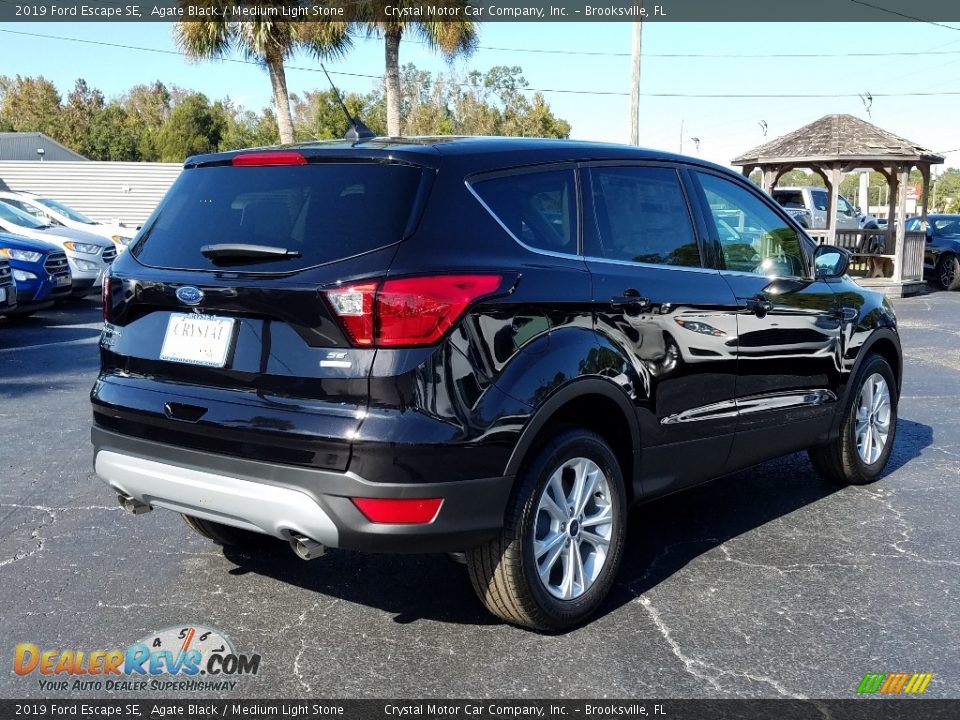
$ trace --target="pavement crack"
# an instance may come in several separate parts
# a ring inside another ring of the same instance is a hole
[[[717,691],[729,694],[731,691],[723,687],[720,682],[721,677],[737,677],[768,685],[780,695],[794,699],[807,699],[804,695],[794,693],[788,689],[779,681],[771,677],[754,673],[721,668],[685,653],[658,611],[647,596],[641,596],[638,600],[640,605],[644,608],[658,630],[688,674],[706,682]]]
[[[728,562],[744,566],[749,567],[777,572],[781,576],[785,576],[792,573],[799,573],[811,570],[816,570],[822,568],[848,568],[859,569],[859,565],[846,563],[794,563],[783,567],[767,564],[750,562],[733,557],[729,549],[724,543],[718,546],[724,556],[723,562]]]
[[[894,507],[891,498],[896,494],[892,491],[884,492],[882,489],[876,492],[865,490],[866,494],[872,499],[882,504],[885,509],[894,516],[896,523],[902,528],[899,532],[901,539],[887,543],[902,557],[915,562],[934,565],[960,566],[960,561],[926,558],[914,551],[903,546],[912,542],[913,527],[906,521],[903,512]],[[881,554],[871,553],[872,557],[886,557]],[[943,451],[950,455],[955,454]]]
[[[316,601],[310,608],[303,611],[298,617],[297,624],[291,629],[296,629],[300,630],[298,636],[300,647],[293,660],[293,673],[298,682],[308,694],[312,691],[312,685],[304,678],[304,674],[301,668],[300,662],[307,649],[306,640],[302,631],[306,623],[308,615],[314,612],[318,609],[320,602]],[[335,604],[338,600],[336,600],[331,604]]]

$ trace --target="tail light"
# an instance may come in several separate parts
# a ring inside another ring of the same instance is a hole
[[[102,280],[102,313],[104,321],[109,321],[110,315],[111,291],[110,292],[111,279],[109,275],[105,275]]]
[[[443,498],[413,498],[395,499],[373,498],[353,498],[353,503],[370,522],[377,523],[406,524],[426,524],[432,522],[436,517],[443,502]]]
[[[470,304],[478,298],[495,292],[503,282],[500,275],[476,274],[472,275],[439,275],[385,280],[381,283],[364,283],[326,291],[326,296],[352,342],[360,347],[414,347],[437,343],[456,323]]]

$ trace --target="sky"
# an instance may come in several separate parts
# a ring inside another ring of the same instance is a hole
[[[656,23],[644,24],[641,71],[640,138],[643,146],[695,155],[725,165],[741,153],[830,113],[851,113],[937,152],[947,153],[947,166],[960,167],[960,29],[923,23]],[[227,98],[256,111],[271,102],[268,74],[258,66],[219,62],[190,62],[177,54],[170,23],[85,23],[0,23],[0,75],[44,75],[66,95],[80,76],[112,98],[134,85],[159,80],[204,92],[212,99]],[[555,113],[571,123],[573,139],[628,142],[631,23],[543,23],[491,22],[480,25],[480,49],[453,67],[485,71],[494,65],[520,65],[531,88],[542,89]],[[347,58],[326,63],[340,89],[365,93],[378,81],[339,73],[380,76],[383,70],[382,40],[359,38]],[[299,92],[327,87],[316,61],[302,54],[289,61],[288,90]],[[406,39],[401,46],[401,62],[438,72],[448,69],[448,62],[422,45]],[[792,94],[843,95],[829,98],[657,97],[665,93],[693,95]],[[30,33],[167,51],[159,53],[17,34]],[[873,94],[868,113],[867,102],[858,95]],[[934,93],[907,97],[904,93]]]

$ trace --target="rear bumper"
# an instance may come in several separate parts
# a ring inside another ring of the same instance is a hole
[[[113,490],[147,504],[286,539],[293,534],[303,535],[327,546],[370,552],[454,552],[473,547],[493,537],[500,530],[514,478],[502,477],[434,483],[398,484],[371,482],[351,473],[284,465],[192,450],[135,438],[94,426],[92,432],[95,471]],[[431,523],[412,525],[370,523],[351,502],[354,497],[395,498],[444,498],[439,513]]]

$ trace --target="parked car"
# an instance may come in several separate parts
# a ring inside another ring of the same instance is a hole
[[[106,281],[100,374],[92,390],[94,469],[132,513],[163,507],[183,514],[191,528],[221,545],[249,545],[266,535],[284,539],[304,559],[319,557],[325,546],[362,551],[463,553],[474,589],[490,611],[510,623],[541,630],[559,630],[585,620],[608,595],[622,557],[628,507],[798,449],[807,449],[816,471],[838,483],[868,483],[880,476],[894,443],[902,360],[895,316],[886,299],[847,278],[848,251],[814,244],[779,206],[740,175],[697,159],[621,146],[548,140],[428,138],[322,143],[194,156],[145,225],[136,244],[113,265]]]
[[[101,288],[102,276],[117,255],[114,243],[94,235],[63,227],[52,226],[10,205],[5,200],[0,200],[0,230],[32,239],[54,244],[64,250],[69,263],[72,279],[71,297],[82,298]]]
[[[71,276],[66,254],[57,246],[44,242],[0,232],[0,259],[9,263],[12,279],[15,283],[17,306],[9,309],[4,313],[11,317],[26,317],[69,296],[71,292]]]
[[[17,308],[17,298],[16,287],[12,275],[12,271],[8,261],[0,255],[0,317],[8,314]]]
[[[924,259],[924,272],[940,288],[944,290],[955,290],[960,288],[960,215],[932,214],[927,216],[927,224],[924,229],[921,217],[908,218],[905,225],[905,231],[926,231],[926,245]]]
[[[772,197],[789,212],[795,210],[806,210],[809,224],[803,226],[813,229],[823,229],[827,227],[829,202],[829,193],[825,188],[808,186],[804,187],[777,187],[771,192]],[[876,217],[863,213],[859,207],[853,205],[842,195],[838,195],[837,212],[837,228],[850,230],[867,229],[878,229],[879,225]]]
[[[57,224],[80,231],[91,233],[112,241],[118,252],[122,252],[136,234],[136,228],[130,228],[118,223],[104,223],[95,221],[59,201],[32,193],[7,191],[0,191],[0,199],[48,224]]]

